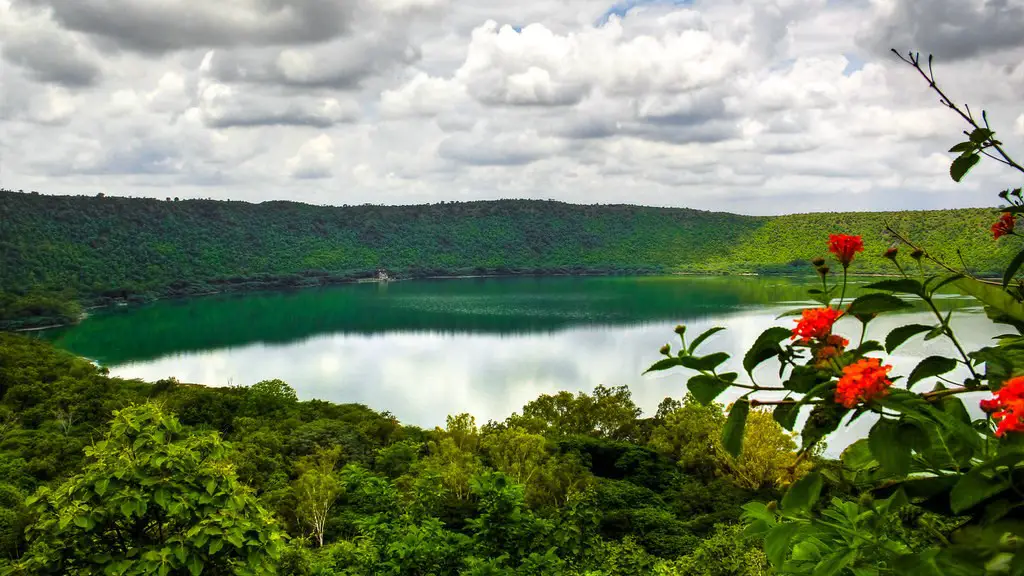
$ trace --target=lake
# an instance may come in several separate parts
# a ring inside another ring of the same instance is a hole
[[[673,327],[685,323],[691,336],[711,326],[727,327],[704,345],[705,352],[721,350],[734,354],[727,367],[742,373],[739,362],[748,345],[768,326],[793,326],[793,318],[775,319],[781,313],[808,304],[805,290],[816,282],[816,278],[675,276],[671,277],[535,277],[455,279],[353,284],[289,292],[221,295],[96,311],[77,326],[40,333],[58,346],[109,367],[112,375],[151,381],[171,376],[183,381],[215,386],[244,385],[278,377],[294,387],[300,398],[362,403],[392,413],[405,423],[430,427],[444,424],[446,414],[472,412],[480,423],[503,419],[542,393],[588,391],[599,385],[628,385],[637,404],[649,415],[666,396],[682,398],[688,374],[681,370],[641,375],[659,357],[658,348],[667,342],[678,343]],[[978,347],[1003,331],[990,324],[972,300],[948,294],[942,306],[955,307],[954,325],[967,346]],[[942,339],[925,342],[918,336],[891,358],[896,373],[906,375],[921,357],[952,350]],[[935,322],[925,310],[914,310],[881,317],[871,324],[868,336],[881,340],[895,325]],[[854,319],[842,319],[836,330],[856,342],[860,326]],[[830,452],[846,443],[831,443]]]

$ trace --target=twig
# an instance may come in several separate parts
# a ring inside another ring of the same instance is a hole
[[[960,109],[944,92],[937,84],[932,64],[933,56],[929,55],[927,72],[921,67],[919,54],[909,53],[906,58],[896,50],[892,49],[893,53],[904,62],[916,69],[922,77],[928,81],[930,88],[940,96],[940,103],[958,114],[975,129],[984,128],[977,123],[972,114],[969,107],[965,105],[966,112]],[[986,139],[987,145],[997,151],[1002,158],[1003,163],[1024,173],[1024,167],[1014,161],[991,135]],[[990,130],[986,114],[983,110],[982,117],[986,129]]]
[[[966,264],[963,271],[956,270],[930,254],[925,250],[912,242],[898,232],[890,225],[886,223],[886,230],[892,234],[898,239],[912,249],[920,251],[924,257],[946,270],[955,274],[961,274],[974,280],[983,283],[1001,287],[1001,283],[996,281],[981,279],[974,276],[966,269]]]

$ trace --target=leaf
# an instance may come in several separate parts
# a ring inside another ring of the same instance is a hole
[[[907,383],[908,387],[926,378],[932,377],[948,373],[956,368],[957,362],[953,359],[940,356],[929,356],[923,360],[914,368],[909,377]]]
[[[723,428],[722,437],[723,446],[727,452],[734,457],[738,457],[742,450],[743,436],[748,415],[750,408],[750,404],[746,397],[742,397],[734,403]]]
[[[911,307],[910,304],[895,296],[889,294],[877,293],[873,293],[859,297],[851,303],[847,313],[853,315],[862,315],[877,314]]]
[[[985,143],[985,141],[994,136],[994,132],[987,128],[983,128],[979,127],[972,131],[972,132],[969,136],[970,142],[977,145]]]
[[[748,351],[745,356],[743,362],[744,369],[750,374],[757,366],[780,353],[782,349],[779,343],[792,335],[792,330],[781,327],[772,327],[764,331],[757,339],[753,345]]]
[[[849,549],[845,550],[838,550],[829,555],[817,565],[811,576],[833,576],[841,572],[856,558],[856,549]]]
[[[678,358],[665,358],[655,363],[642,374],[646,374],[650,372],[666,370],[680,365],[680,362]]]
[[[687,387],[690,392],[701,404],[708,405],[712,402],[724,391],[730,386],[730,383],[713,376],[700,374],[691,378],[687,383]]]
[[[1013,279],[1019,269],[1024,262],[1024,250],[1021,250],[1013,259],[1008,266],[1004,273],[1002,285],[1004,289],[1006,288]]]
[[[919,324],[913,324],[899,327],[890,332],[885,341],[885,348],[886,352],[891,354],[894,350],[904,343],[910,338],[916,335],[932,330],[933,327]]]
[[[882,290],[886,291],[920,295],[924,294],[924,288],[919,281],[911,279],[897,279],[893,280],[886,280],[870,284],[864,287],[864,289]]]
[[[214,479],[210,479],[205,483],[205,488],[208,494],[213,495],[216,488],[216,482]]]
[[[773,419],[781,426],[788,431],[792,431],[795,425],[799,412],[799,407],[795,404],[781,404],[776,407],[773,412]]]
[[[961,153],[970,151],[975,149],[976,145],[969,141],[963,142],[957,144],[950,149],[949,152],[954,153]]]
[[[959,183],[963,178],[980,160],[980,156],[975,153],[968,153],[968,154],[960,156],[954,159],[950,167],[950,173],[951,177],[954,181]]]
[[[792,484],[783,498],[781,506],[784,513],[791,516],[802,513],[808,513],[819,498],[823,485],[823,480],[820,472],[812,472]]]
[[[899,422],[889,419],[881,418],[872,428],[869,434],[868,441],[871,453],[885,471],[895,476],[904,476],[910,472],[911,452],[909,445],[901,440]]]
[[[776,317],[776,320],[781,319],[786,317],[797,316],[801,316],[807,308],[799,308],[797,309],[793,309],[785,312]]]
[[[730,358],[729,354],[724,352],[716,352],[703,357],[685,356],[679,358],[679,363],[684,367],[700,371],[709,371],[713,370]]]
[[[778,525],[769,531],[764,540],[764,547],[767,558],[774,567],[780,568],[788,555],[791,540],[801,526],[797,523],[791,522]]]
[[[989,498],[1012,487],[1012,483],[1009,479],[999,475],[992,477],[985,474],[986,466],[979,466],[968,471],[956,484],[950,493],[950,506],[955,514],[969,509]]]
[[[693,354],[697,347],[710,337],[718,332],[722,331],[726,329],[725,327],[713,327],[700,335],[691,343],[688,349],[689,353]]]

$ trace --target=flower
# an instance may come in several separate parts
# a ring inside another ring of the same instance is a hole
[[[834,324],[844,312],[829,307],[824,308],[810,309],[803,310],[801,319],[796,320],[797,326],[793,329],[791,339],[801,338],[801,343],[807,343],[812,339],[824,340],[830,336]]]
[[[1014,229],[1016,224],[1015,215],[1010,213],[1004,212],[999,219],[992,225],[991,229],[994,239],[997,239],[1005,235],[1014,234]]]
[[[916,249],[911,252],[911,256],[914,260],[919,261],[924,255],[924,251],[920,249]]]
[[[996,436],[1001,438],[1007,431],[1018,432],[1024,432],[1024,375],[1006,381],[1001,389],[994,393],[993,398],[980,401],[980,406],[983,411],[990,414],[997,423]]]
[[[831,360],[841,355],[849,344],[849,340],[838,335],[833,335],[828,336],[824,341],[824,345],[819,348],[815,354],[815,365],[822,368],[826,368]]]
[[[871,400],[888,394],[888,388],[892,383],[887,376],[888,372],[892,369],[891,365],[882,366],[880,360],[876,358],[865,358],[843,368],[843,374],[838,383],[835,394],[835,401],[848,408],[852,408],[859,402],[867,402]]]
[[[825,260],[824,258],[820,257],[815,257],[815,258],[811,260],[812,265],[816,267],[820,267],[824,265],[826,261]]]
[[[857,252],[863,252],[864,248],[862,237],[840,234],[834,234],[829,236],[829,249],[842,264],[844,268],[849,266]]]
[[[898,253],[898,248],[894,246],[889,248],[883,253],[883,257],[895,261],[897,257]]]

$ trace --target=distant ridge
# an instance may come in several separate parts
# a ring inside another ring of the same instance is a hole
[[[683,208],[657,208],[624,204],[582,205],[549,200],[497,200],[394,206],[318,206],[288,201],[250,202],[49,195],[0,190],[0,289],[10,292],[72,290],[80,299],[139,298],[232,290],[313,285],[372,277],[381,269],[400,277],[448,276],[474,274],[602,274],[702,272],[755,273],[807,272],[809,259],[824,254],[828,233],[863,234],[867,250],[856,267],[858,272],[890,272],[892,266],[878,255],[891,244],[882,234],[887,221],[954,265],[960,262],[957,249],[974,272],[992,273],[1011,256],[1008,244],[993,242],[988,229],[995,216],[994,208],[892,212],[811,213],[772,217],[748,216]]]

